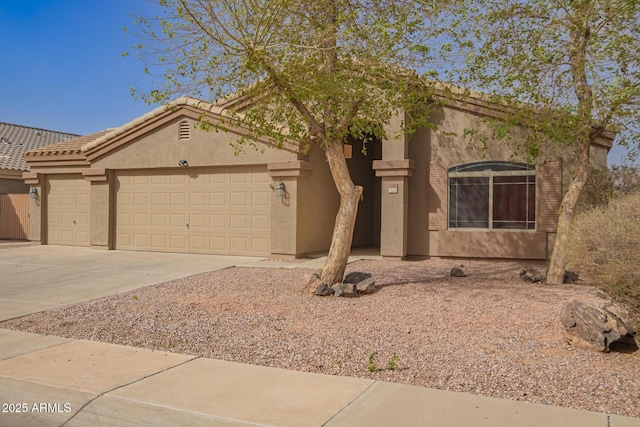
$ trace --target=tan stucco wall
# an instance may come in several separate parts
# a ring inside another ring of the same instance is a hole
[[[113,223],[112,218],[112,190],[113,174],[109,173],[107,182],[91,182],[90,193],[90,244],[93,249],[113,249],[111,244],[112,240],[112,235],[111,231]]]
[[[44,194],[42,185],[34,185],[30,186],[37,189],[37,194],[34,198],[30,198],[29,226],[28,239],[32,241],[42,241],[43,223],[44,219],[42,213],[43,212],[46,194]],[[41,180],[41,183],[46,182]]]
[[[256,151],[252,146],[246,146],[243,153],[237,154],[231,144],[238,141],[239,136],[231,132],[213,131],[207,132],[193,127],[194,120],[186,117],[176,117],[176,118],[136,138],[132,139],[122,146],[100,158],[93,160],[92,167],[114,169],[176,168],[180,160],[186,160],[190,167],[224,165],[251,164],[265,164],[269,162],[293,160],[297,159],[297,154],[289,151],[272,148],[264,144],[257,143],[260,150],[264,148],[264,152]],[[187,140],[178,140],[178,123],[183,120],[189,120],[191,137]]]
[[[271,196],[270,243],[271,254],[297,256],[296,237],[296,209],[299,204],[299,188],[298,181],[299,177],[272,177],[272,181],[271,186],[273,190]],[[285,184],[285,191],[283,197],[277,197],[276,187],[281,181]]]
[[[28,193],[30,187],[24,183],[20,176],[16,179],[6,179],[0,178],[0,194],[21,194]]]
[[[296,223],[297,243],[297,254],[299,255],[327,250],[330,244],[339,203],[339,196],[331,175],[326,159],[324,151],[316,147],[312,147],[306,160],[312,165],[312,176],[298,178],[297,219]]]
[[[409,157],[415,161],[413,176],[409,178],[408,255],[427,256],[445,256],[546,259],[549,253],[547,246],[553,241],[553,233],[513,231],[479,231],[435,229],[430,230],[427,212],[427,188],[429,184],[429,164],[434,163],[446,169],[455,165],[484,160],[523,160],[517,158],[513,159],[513,151],[503,143],[489,143],[486,152],[480,145],[470,145],[464,136],[464,128],[471,127],[487,130],[477,115],[450,108],[440,108],[432,114],[432,119],[438,127],[437,131],[422,129],[412,136],[409,145]],[[555,147],[554,151],[548,150],[544,152],[544,156],[560,155],[563,159],[563,165],[571,165],[563,168],[563,182],[568,182],[573,171],[573,158],[569,147]],[[601,146],[591,146],[591,165],[596,166],[606,166],[606,148]],[[448,206],[446,200],[441,205],[446,210]]]
[[[431,239],[428,229],[427,206],[427,185],[429,178],[428,166],[430,162],[430,157],[431,131],[425,128],[418,130],[412,137],[409,143],[409,157],[414,160],[414,165],[413,176],[409,177],[408,199],[408,225],[407,253],[414,255],[427,255],[432,252],[429,247]]]

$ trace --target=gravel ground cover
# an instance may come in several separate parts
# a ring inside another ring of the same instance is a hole
[[[350,264],[347,271],[372,272],[380,288],[377,293],[356,298],[316,297],[300,284],[302,276],[310,270],[274,268],[232,268],[199,275],[4,322],[0,327],[72,338],[94,340],[287,369],[366,378],[588,410],[640,417],[640,352],[616,351],[606,354],[570,347],[564,340],[559,314],[562,304],[572,297],[599,307],[606,301],[595,288],[584,285],[549,286],[525,283],[518,276],[522,263],[470,261],[463,267],[469,277],[451,278],[448,270],[457,263],[450,260],[405,261],[369,260]]]

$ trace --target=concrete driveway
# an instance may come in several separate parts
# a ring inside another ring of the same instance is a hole
[[[117,251],[100,251],[83,248],[45,245],[39,246],[9,247],[0,249],[0,321],[83,301],[115,294],[200,273],[241,265],[256,265],[265,258],[229,256]]]

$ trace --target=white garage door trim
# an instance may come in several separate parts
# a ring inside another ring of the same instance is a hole
[[[270,181],[266,166],[242,166],[238,167],[226,167],[165,170],[143,170],[121,171],[116,174],[116,232],[115,249],[150,251],[259,256],[269,256],[270,222]]]
[[[90,246],[90,182],[86,181],[81,175],[61,175],[47,177],[47,244],[54,245],[77,246]]]

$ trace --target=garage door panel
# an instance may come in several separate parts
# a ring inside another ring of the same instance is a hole
[[[259,238],[255,237],[257,238],[252,238],[251,246],[254,251],[268,253],[269,251],[269,238]]]
[[[175,250],[181,251],[185,251],[185,253],[188,248],[187,241],[187,236],[185,235],[175,235],[175,234],[170,236],[170,249]]]
[[[133,219],[133,226],[136,227],[145,227],[149,225],[148,216],[148,214],[144,213],[140,214],[134,214]]]
[[[62,175],[47,177],[47,244],[79,246],[89,246],[90,214],[90,183],[80,175]]]
[[[252,215],[251,218],[251,227],[252,229],[261,230],[269,230],[269,217],[266,215]]]
[[[142,181],[130,177],[150,172],[139,171],[117,174],[116,219],[116,248],[121,249],[248,255],[269,255],[270,179],[265,167],[228,167],[205,170],[190,170],[154,171],[145,184],[135,184]],[[148,214],[149,224],[131,224],[124,213],[133,213]],[[132,193],[147,193],[150,205],[132,205],[128,202]],[[154,235],[153,239],[145,241],[122,237],[132,233]]]
[[[170,226],[175,228],[179,228],[186,227],[186,215],[182,213],[177,213],[179,214],[170,214]]]
[[[152,227],[165,227],[168,223],[168,214],[166,213],[155,213],[151,214],[151,223]]]
[[[166,248],[167,246],[167,236],[163,234],[159,235],[160,234],[152,234],[151,237],[151,247],[156,248]]]
[[[212,253],[226,253],[230,251],[226,243],[226,238],[219,236],[210,236],[209,239],[209,247]]]

